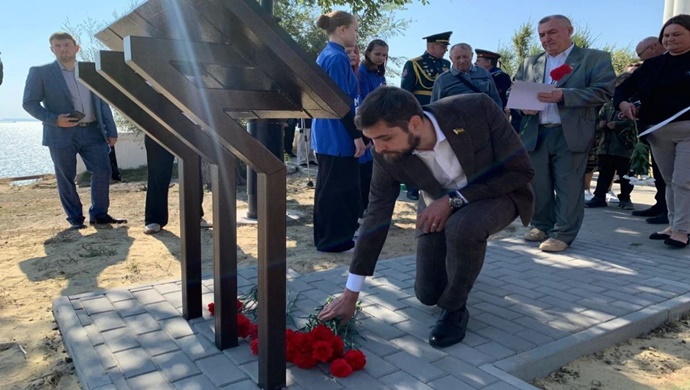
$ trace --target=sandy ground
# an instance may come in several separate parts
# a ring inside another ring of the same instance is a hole
[[[170,192],[170,224],[160,234],[149,236],[142,233],[145,189],[145,182],[115,183],[111,188],[111,216],[128,219],[129,224],[108,228],[89,228],[69,232],[58,199],[54,180],[48,179],[31,185],[15,186],[0,182],[0,330],[0,389],[79,389],[71,359],[67,356],[51,312],[51,302],[55,297],[179,278],[179,239],[178,186],[174,185]],[[621,388],[649,388],[690,389],[689,350],[684,342],[690,340],[688,320],[666,327],[651,337],[636,339],[595,356],[579,360],[537,384],[550,389]],[[287,261],[289,267],[303,274],[349,264],[350,254],[325,254],[316,252],[312,245],[311,207],[313,203],[313,190],[306,186],[308,180],[304,171],[288,176],[288,210],[301,218],[288,222]],[[415,204],[400,200],[395,209],[395,221],[382,254],[382,259],[412,254],[414,249]],[[238,254],[241,267],[255,264],[257,253],[255,225],[243,225],[238,228]],[[202,230],[204,273],[212,273],[212,230]],[[524,234],[525,228],[516,223],[491,239]],[[242,191],[238,196],[238,215],[243,215],[246,208],[246,194]],[[206,192],[204,204],[207,219],[211,220],[211,194]],[[83,201],[88,204],[88,187],[79,190]]]

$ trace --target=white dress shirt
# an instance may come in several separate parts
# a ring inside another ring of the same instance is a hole
[[[565,64],[567,58],[574,46],[572,43],[565,51],[555,56],[545,54],[546,58],[544,82],[548,84],[554,83],[554,81],[549,74],[554,69],[564,64]],[[539,115],[540,119],[539,124],[560,124],[561,120],[557,103],[547,103],[545,110],[541,111]]]
[[[467,178],[454,151],[452,149],[445,135],[441,130],[434,115],[425,111],[425,114],[432,124],[434,128],[436,136],[436,143],[433,149],[425,151],[415,150],[412,152],[419,157],[430,170],[435,179],[449,192],[463,188],[467,185]],[[349,273],[346,284],[346,288],[354,292],[360,292],[365,282],[366,276]],[[462,199],[467,203],[466,199]]]

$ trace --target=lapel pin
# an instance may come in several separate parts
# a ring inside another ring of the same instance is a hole
[[[453,132],[457,135],[458,135],[465,132],[464,128],[455,128],[457,129],[453,129]]]

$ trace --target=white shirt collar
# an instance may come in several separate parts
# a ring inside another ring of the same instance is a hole
[[[550,54],[546,53],[547,57],[548,58],[552,59],[563,58],[563,59],[567,58],[574,47],[574,43],[570,43],[572,44],[563,52],[555,56],[551,56]]]

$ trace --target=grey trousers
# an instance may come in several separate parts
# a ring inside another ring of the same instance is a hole
[[[299,131],[297,143],[297,164],[305,164],[309,161],[312,162],[316,160],[311,147],[311,128],[307,128],[301,129]]]
[[[516,206],[506,194],[497,198],[480,200],[470,203],[453,214],[448,220],[444,231],[425,234],[418,230],[417,247],[415,293],[420,302],[426,305],[436,305],[443,309],[451,311],[459,310],[465,306],[470,291],[482,268],[486,251],[488,237],[500,231],[510,224],[518,215]]]
[[[547,233],[550,238],[558,239],[570,245],[575,239],[581,227],[584,217],[584,176],[588,157],[588,153],[578,153],[569,151],[561,126],[549,128],[540,126],[536,148],[528,154],[535,169],[535,176],[533,180],[535,195],[535,214],[532,220],[532,226]]]
[[[668,207],[668,218],[674,232],[690,233],[690,121],[680,121],[671,123],[649,134],[647,138],[660,171],[666,183],[666,199]]]

